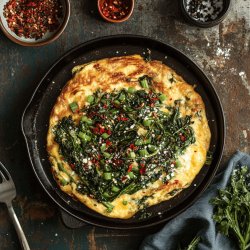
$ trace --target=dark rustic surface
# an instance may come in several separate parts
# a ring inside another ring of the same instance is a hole
[[[37,182],[30,165],[20,127],[21,115],[28,101],[42,76],[54,61],[67,50],[80,43],[101,36],[113,34],[140,34],[149,36],[177,47],[196,61],[212,80],[224,107],[227,123],[227,135],[223,163],[238,149],[250,153],[250,86],[249,82],[250,76],[250,0],[235,1],[227,18],[221,25],[208,29],[201,29],[188,25],[183,21],[176,1],[166,0],[154,0],[150,1],[136,0],[135,10],[130,20],[122,24],[111,24],[103,22],[98,16],[95,0],[72,0],[72,13],[68,26],[62,36],[53,44],[39,48],[30,48],[22,47],[13,43],[0,32],[0,122],[0,158],[10,171],[16,184],[18,196],[14,203],[17,212],[32,249],[137,249],[144,236],[158,229],[134,231],[136,232],[108,230],[89,226],[74,230],[66,228],[61,222],[59,213],[54,205],[48,198]],[[0,208],[0,249],[19,249],[17,237],[8,217],[5,207],[1,203]]]

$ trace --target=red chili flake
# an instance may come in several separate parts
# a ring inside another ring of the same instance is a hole
[[[112,144],[112,142],[108,140],[106,140],[106,146],[111,146]]]
[[[100,127],[99,131],[101,135],[102,134],[105,133],[105,129],[101,127]]]
[[[178,184],[179,182],[179,180],[175,180],[174,183],[174,184]]]
[[[92,159],[91,161],[94,165],[99,164],[99,159],[94,159],[96,158]]]
[[[70,166],[74,171],[75,169],[75,164],[70,164]]]
[[[145,174],[146,170],[146,169],[147,168],[143,167],[139,170],[141,175]]]
[[[103,107],[105,109],[107,109],[108,105],[107,107],[107,104],[104,104]]]
[[[60,19],[62,16],[62,5],[60,1],[61,0],[10,0],[4,5],[4,16],[6,19],[9,28],[18,36],[33,39],[39,39],[43,37],[45,33],[55,31],[60,25]]]
[[[130,164],[127,172],[128,172],[128,173],[132,171],[133,165],[134,164]]]
[[[120,115],[117,119],[119,120],[117,121],[128,121],[128,118],[121,116]]]
[[[179,136],[181,141],[184,142],[186,141],[186,137],[184,135],[180,134]]]
[[[131,8],[131,1],[127,0],[104,0],[101,7],[101,10],[104,16],[111,19],[118,20],[122,19],[129,14],[129,12]]]
[[[110,129],[109,129],[105,132],[109,135],[111,135],[111,133],[112,133]]]
[[[127,178],[126,176],[122,176],[121,179],[122,182],[124,182],[128,179]]]
[[[130,144],[129,148],[133,150],[136,150],[137,148],[134,144]]]
[[[100,128],[96,127],[92,129],[93,133],[95,134],[99,134],[99,129]]]

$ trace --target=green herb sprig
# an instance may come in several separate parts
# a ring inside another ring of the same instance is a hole
[[[219,191],[219,193],[217,197],[211,200],[211,203],[215,206],[215,210],[213,218],[217,224],[220,232],[227,236],[237,238],[239,247],[241,250],[245,250],[250,249],[250,173],[247,165],[240,168],[233,171],[230,184],[224,189]]]

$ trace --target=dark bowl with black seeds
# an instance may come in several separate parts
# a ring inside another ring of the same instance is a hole
[[[206,28],[212,27],[217,25],[224,20],[227,15],[229,12],[231,5],[231,0],[180,0],[180,7],[183,14],[186,20],[190,23],[194,25],[199,27]]]

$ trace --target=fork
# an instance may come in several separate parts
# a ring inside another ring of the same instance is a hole
[[[9,173],[2,163],[0,161],[0,176],[2,179],[2,183],[0,179],[0,201],[1,203],[5,203],[8,209],[9,214],[11,218],[17,233],[21,244],[23,249],[26,250],[30,250],[27,240],[21,226],[13,208],[12,204],[12,200],[16,197],[16,189],[13,181]]]

